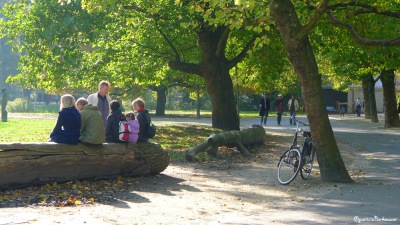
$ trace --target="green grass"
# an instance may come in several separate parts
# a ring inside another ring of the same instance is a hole
[[[150,141],[159,143],[162,147],[170,152],[172,161],[184,161],[185,153],[185,149],[191,148],[201,143],[202,142],[213,133],[217,133],[221,131],[207,126],[198,126],[174,124],[168,122],[157,123],[157,135]],[[33,114],[37,116],[40,115],[41,118],[9,118],[7,122],[0,122],[0,142],[44,142],[48,141],[50,133],[54,127],[56,122],[56,114]],[[18,114],[22,117],[30,114]]]
[[[8,122],[0,122],[0,142],[44,142],[48,141],[50,134],[57,120],[39,119],[24,119],[8,118]]]

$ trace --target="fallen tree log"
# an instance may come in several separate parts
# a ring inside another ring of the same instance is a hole
[[[195,157],[198,153],[206,151],[210,155],[216,156],[218,148],[219,146],[236,147],[244,156],[248,157],[252,154],[247,150],[246,146],[250,146],[254,145],[261,144],[265,141],[266,137],[266,133],[263,127],[259,125],[254,125],[250,128],[239,131],[222,132],[217,134],[213,134],[206,140],[200,144],[194,147],[186,152],[186,160],[193,162],[195,161]]]
[[[92,180],[103,179],[109,179],[121,176],[135,177],[161,173],[166,169],[170,161],[169,153],[156,143],[109,143],[101,145],[87,145],[83,144],[73,145],[60,144],[47,142],[45,143],[0,143],[0,189],[14,189],[39,184],[54,182],[64,182],[77,179],[79,180],[86,179]]]

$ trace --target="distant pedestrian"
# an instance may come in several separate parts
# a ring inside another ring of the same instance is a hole
[[[360,98],[358,98],[356,102],[356,112],[358,117],[360,117],[362,105],[362,102]]]
[[[278,96],[278,99],[276,99],[275,104],[274,103],[276,109],[277,115],[277,121],[279,127],[281,125],[281,121],[283,109],[283,97],[280,93]]]
[[[295,126],[296,124],[296,114],[298,107],[298,102],[294,95],[293,94],[290,100],[289,100],[287,105],[290,112],[290,125],[292,125],[292,120]]]
[[[398,109],[398,113],[400,113],[400,103],[399,101]]]
[[[270,101],[268,97],[267,93],[264,93],[262,97],[260,98],[259,102],[260,110],[259,115],[261,118],[261,126],[262,124],[266,125],[268,115],[270,108]]]
[[[343,106],[342,105],[340,112],[341,112],[341,116],[344,116],[345,111],[345,107]]]

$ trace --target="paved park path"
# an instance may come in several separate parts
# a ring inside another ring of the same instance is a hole
[[[400,128],[383,129],[383,118],[381,114],[379,123],[374,123],[351,114],[344,117],[337,115],[331,115],[330,119],[337,141],[343,145],[347,145],[347,149],[354,158],[353,164],[349,165],[351,172],[360,174],[360,178],[355,178],[356,182],[352,184],[325,183],[298,193],[297,200],[300,204],[287,204],[286,199],[282,200],[280,210],[267,210],[251,216],[242,215],[238,212],[234,214],[223,215],[202,221],[211,224],[221,223],[226,224],[400,224]],[[283,118],[283,126],[277,126],[276,118],[269,118],[265,131],[276,131],[292,133],[295,128],[288,123],[288,118]],[[259,119],[241,119],[241,128],[249,127],[253,124],[259,124]],[[184,123],[191,122],[205,125],[211,123],[210,119],[203,119],[197,120],[190,119],[180,121]],[[306,121],[305,117],[298,117],[299,120]],[[277,206],[281,203],[276,202]]]

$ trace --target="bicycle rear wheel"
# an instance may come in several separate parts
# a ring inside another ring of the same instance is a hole
[[[277,175],[279,183],[284,185],[288,184],[293,181],[298,174],[301,163],[301,154],[298,148],[293,148],[288,150],[282,155],[280,160],[278,164],[278,170]]]
[[[309,147],[311,148],[310,153],[309,155],[303,155],[303,164],[300,171],[300,176],[301,174],[302,179],[307,180],[310,175],[312,170],[314,157],[315,155],[315,151],[314,146],[310,145]],[[305,151],[306,150],[303,150],[303,154]]]

